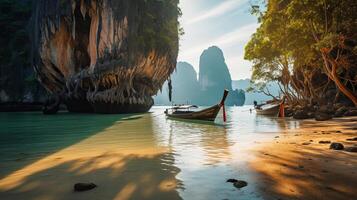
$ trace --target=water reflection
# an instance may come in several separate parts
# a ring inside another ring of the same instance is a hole
[[[228,116],[228,122],[225,126],[202,123],[193,123],[185,121],[165,119],[165,116],[159,114],[161,108],[154,108],[153,111],[157,115],[153,121],[154,129],[163,141],[167,141],[169,147],[175,158],[175,165],[181,170],[176,177],[183,182],[183,187],[179,189],[180,196],[184,199],[216,199],[228,199],[235,197],[239,194],[248,199],[262,199],[254,184],[246,189],[243,193],[234,189],[231,185],[225,183],[226,179],[234,177],[239,177],[248,181],[254,179],[246,166],[249,158],[245,150],[257,140],[267,138],[272,138],[281,130],[297,128],[298,124],[294,121],[285,120],[263,116],[256,116],[254,113],[244,112],[250,108],[241,108],[232,107],[227,108]]]
[[[41,115],[37,113],[12,115],[6,114],[0,114],[1,122],[4,131],[0,131],[0,152],[4,153],[0,157],[0,199],[20,199],[24,197],[28,199],[35,199],[43,197],[50,199],[89,199],[89,194],[109,199],[193,199],[228,199],[235,198],[238,194],[250,199],[261,199],[253,184],[242,191],[238,191],[224,181],[229,178],[238,177],[250,182],[253,178],[246,165],[249,155],[245,150],[256,141],[266,138],[273,138],[277,132],[298,127],[298,123],[292,121],[255,115],[245,111],[250,108],[227,108],[228,122],[225,126],[202,123],[190,123],[167,119],[163,113],[164,108],[154,107],[151,113],[136,115],[82,115],[62,114],[52,117]],[[101,186],[97,189],[74,197],[71,191],[72,184],[81,181],[92,181]],[[13,150],[18,154],[23,154],[24,160],[11,159],[9,155]],[[66,187],[55,186],[64,183]]]

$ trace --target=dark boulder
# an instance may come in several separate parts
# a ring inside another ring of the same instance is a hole
[[[328,114],[329,113],[317,112],[315,115],[315,120],[318,121],[326,121],[332,119],[332,115]]]
[[[233,186],[239,189],[247,186],[248,184],[246,181],[234,179],[229,179],[225,182],[228,182],[233,183]]]
[[[287,107],[286,109],[285,107],[284,113],[285,111],[285,116],[288,117],[292,117],[294,113],[294,112],[291,107]]]
[[[334,109],[332,105],[322,105],[318,110],[319,113],[324,113],[329,114],[331,115],[335,113]]]
[[[245,181],[240,181],[233,183],[234,187],[238,188],[239,189],[247,186],[249,184]]]
[[[43,114],[47,115],[51,115],[55,114],[59,111],[61,103],[61,97],[58,95],[54,95],[52,98],[47,100],[44,105],[42,110],[43,112]]]
[[[299,110],[295,111],[295,112],[293,116],[294,119],[308,119],[310,118],[307,111],[303,110]]]
[[[344,149],[344,145],[340,143],[334,143],[336,142],[332,143],[330,146],[330,149],[337,150],[343,150]]]
[[[344,116],[357,116],[357,108],[351,108],[347,110],[344,114]]]
[[[93,183],[76,183],[74,186],[74,191],[80,192],[85,191],[91,190],[97,187],[98,186]]]
[[[348,108],[344,106],[340,106],[342,107],[337,108],[335,113],[334,116],[336,117],[340,117],[344,116],[344,115],[348,110]]]

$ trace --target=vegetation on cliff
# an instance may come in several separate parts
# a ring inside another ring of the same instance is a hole
[[[320,105],[338,103],[357,106],[357,26],[356,22],[357,14],[357,7],[354,0],[318,0],[314,1],[302,0],[268,0],[266,11],[261,11],[254,6],[253,13],[258,14],[261,25],[246,46],[245,58],[254,63],[252,77],[253,83],[261,87],[266,83],[272,81],[278,81],[282,91],[291,105]]]
[[[152,3],[143,4],[142,9],[143,16],[139,19],[139,30],[136,36],[131,38],[132,40],[131,42],[139,49],[144,49],[148,51],[148,52],[152,49],[159,49],[163,52],[174,50],[178,49],[178,40],[172,39],[177,37],[177,33],[182,34],[182,29],[178,24],[177,18],[182,15],[180,8],[177,6],[180,0],[155,0],[150,2]],[[161,27],[158,30],[157,27]]]
[[[0,28],[1,26],[0,36],[0,103],[15,103],[39,101],[39,98],[45,93],[36,80],[33,69],[30,62],[30,43],[28,31],[29,28],[28,21],[31,15],[31,0],[20,0],[16,1],[8,0],[0,0]]]

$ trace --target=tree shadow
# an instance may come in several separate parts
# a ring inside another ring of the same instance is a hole
[[[146,114],[137,116],[129,115],[88,115],[64,114],[54,118],[42,116],[35,120],[33,114],[19,120],[24,127],[33,134],[22,133],[22,128],[16,129],[17,122],[9,120],[6,129],[13,133],[19,133],[24,137],[23,144],[28,144],[27,148],[17,149],[17,152],[26,152],[23,160],[16,161],[7,156],[6,162],[0,164],[7,168],[1,169],[0,188],[0,199],[181,199],[176,190],[183,187],[183,183],[175,178],[179,170],[174,164],[174,154],[159,145],[152,126],[152,115]],[[78,182],[93,182],[99,186],[91,191],[80,193],[73,192],[73,185]],[[4,138],[12,136],[8,133],[1,136]],[[19,144],[10,140],[13,147]],[[4,144],[3,149],[7,150],[10,148]],[[42,155],[37,151],[45,151]],[[32,135],[35,140],[30,140]]]
[[[31,113],[0,113],[0,179],[15,171],[33,163],[53,153],[77,143],[102,131],[116,123],[117,123],[134,116],[132,115],[91,115],[81,114],[61,113],[57,115],[50,116],[37,112]]]
[[[10,179],[2,182],[8,182],[8,185],[2,184],[0,196],[1,199],[49,199],[53,200],[60,199],[74,199],[78,200],[83,199],[116,199],[120,200],[135,199],[181,199],[176,189],[181,187],[182,183],[174,178],[180,170],[173,166],[174,160],[172,153],[167,153],[150,156],[127,155],[112,153],[106,153],[101,155],[84,159],[77,159],[60,163],[56,165],[37,172],[24,177],[20,180],[15,177],[17,183],[13,184]],[[73,185],[78,182],[94,182],[98,187],[90,191],[84,192],[73,192]]]
[[[311,145],[303,145],[295,142],[294,136],[276,143],[275,141],[271,142],[266,146],[257,150],[256,157],[250,164],[252,172],[255,176],[255,182],[265,199],[312,199],[356,199],[355,189],[357,185],[357,158],[355,154],[343,151],[335,151],[329,149],[329,144],[319,144],[319,140],[326,140],[334,142],[340,142],[347,146],[357,145],[357,142],[346,141],[347,138],[356,137],[355,129],[357,125],[352,117],[324,122],[318,122],[306,121],[301,124],[303,139],[311,140]],[[301,142],[301,138],[296,140]],[[315,137],[308,137],[312,135]]]

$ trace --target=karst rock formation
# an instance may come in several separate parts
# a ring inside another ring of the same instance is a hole
[[[37,0],[34,6],[32,20],[32,43],[33,64],[38,79],[45,88],[52,94],[59,97],[66,105],[69,111],[76,112],[121,113],[144,112],[150,109],[153,104],[152,96],[156,94],[175,69],[178,51],[178,17],[180,13],[177,0],[43,0]]]

